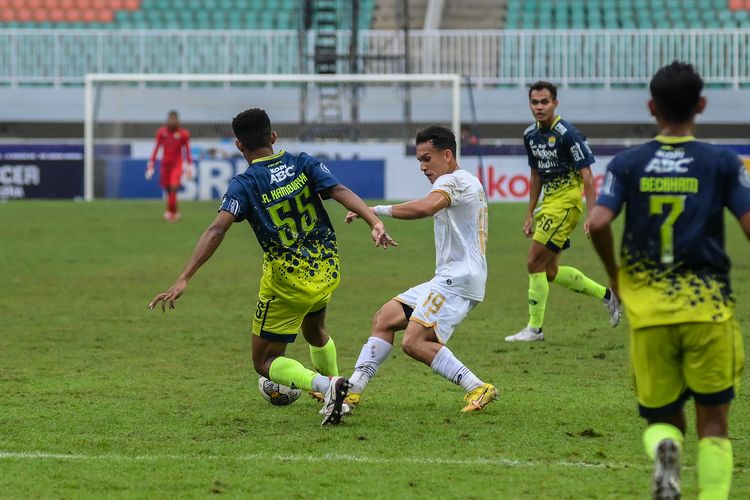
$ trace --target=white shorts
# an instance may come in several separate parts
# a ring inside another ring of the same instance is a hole
[[[467,315],[479,302],[452,293],[437,287],[430,281],[410,288],[393,299],[414,309],[409,321],[415,321],[426,327],[432,327],[441,343],[446,345],[455,329]]]

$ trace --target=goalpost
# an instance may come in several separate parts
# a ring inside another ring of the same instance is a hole
[[[226,95],[233,92],[246,97],[231,102],[234,114],[248,107],[265,107],[256,103],[267,95],[276,100],[265,106],[274,124],[278,122],[275,103],[287,110],[295,109],[302,117],[302,122],[312,116],[306,125],[331,126],[336,124],[337,116],[336,99],[345,106],[351,106],[351,111],[338,110],[339,134],[347,134],[351,123],[378,125],[388,133],[398,135],[397,131],[387,130],[405,121],[413,123],[444,123],[454,131],[457,141],[457,157],[460,151],[461,125],[461,76],[457,74],[345,74],[329,75],[307,74],[273,74],[251,75],[225,74],[86,74],[84,86],[84,197],[88,202],[95,198],[95,160],[98,142],[109,140],[108,134],[122,141],[128,139],[131,127],[125,126],[127,120],[162,124],[166,111],[159,109],[159,123],[154,118],[139,120],[139,106],[143,115],[155,113],[154,108],[176,109],[171,98],[180,99],[179,106],[186,117],[195,108],[211,108],[213,100],[227,105]],[[326,90],[344,89],[342,94],[333,99],[322,92]],[[322,105],[333,102],[333,117],[326,117]],[[308,100],[322,110],[317,118],[308,108]],[[97,119],[119,122],[114,125],[98,126]],[[156,127],[153,124],[149,137],[140,132],[143,140],[152,138]],[[189,98],[182,95],[187,88],[196,95]],[[112,87],[105,98],[102,89],[106,86]],[[360,97],[375,88],[369,97],[369,101]],[[223,127],[230,126],[223,113],[222,118]],[[123,99],[120,105],[111,105],[117,99]],[[189,123],[197,121],[194,112]],[[158,95],[149,97],[149,92],[159,93]],[[419,97],[410,98],[415,91]],[[99,116],[109,113],[106,119]],[[327,139],[337,139],[329,135]]]

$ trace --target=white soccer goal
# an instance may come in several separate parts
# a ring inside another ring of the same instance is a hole
[[[461,116],[461,76],[454,74],[349,74],[327,75],[303,74],[265,74],[257,75],[216,74],[90,74],[85,77],[84,100],[84,194],[86,200],[111,196],[103,193],[103,178],[123,183],[134,177],[125,171],[135,166],[110,168],[107,164],[118,145],[131,157],[138,157],[142,163],[148,143],[152,142],[153,134],[171,109],[179,110],[182,122],[190,129],[195,142],[223,141],[231,146],[230,125],[232,116],[245,108],[260,107],[268,111],[275,129],[279,123],[288,132],[281,137],[301,141],[345,141],[360,143],[395,140],[413,144],[413,131],[418,127],[433,123],[449,126],[460,140]]]

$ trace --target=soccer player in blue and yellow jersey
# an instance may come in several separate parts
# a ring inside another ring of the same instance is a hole
[[[640,413],[648,422],[643,438],[647,454],[654,460],[654,498],[680,498],[679,459],[686,429],[683,406],[690,395],[695,399],[697,432],[700,439],[697,466],[701,500],[728,498],[733,465],[732,445],[728,438],[728,409],[737,389],[744,361],[742,338],[734,315],[735,303],[729,281],[730,261],[724,249],[724,207],[739,219],[745,233],[750,238],[750,176],[738,156],[728,149],[697,141],[693,135],[695,115],[703,111],[707,103],[701,95],[703,82],[691,65],[675,62],[658,70],[650,83],[651,99],[648,105],[662,132],[653,140],[618,154],[608,166],[605,183],[590,221],[591,237],[615,290],[619,290],[632,329],[630,337],[631,361]],[[620,264],[618,269],[610,224],[625,205],[625,221]]]
[[[376,245],[388,246],[396,243],[386,234],[383,224],[359,197],[340,183],[323,163],[303,153],[296,157],[284,151],[274,153],[273,146],[277,139],[266,112],[260,109],[251,109],[238,114],[232,121],[237,147],[249,164],[248,169],[233,178],[222,201],[218,216],[201,237],[183,273],[169,290],[156,296],[148,306],[152,309],[158,304],[172,308],[193,275],[213,254],[234,222],[247,220],[264,251],[263,268],[257,305],[252,326],[253,338],[252,350],[254,367],[258,373],[280,384],[324,394],[323,425],[340,423],[343,401],[347,394],[349,382],[338,374],[335,345],[324,329],[326,307],[340,281],[339,258],[334,230],[322,202],[322,198],[332,198],[365,220],[371,226],[371,235]],[[286,346],[294,341],[300,329],[310,348],[310,354],[315,371],[307,369],[299,362],[285,356]]]
[[[529,277],[529,320],[527,326],[519,332],[504,339],[510,342],[527,342],[545,340],[542,328],[549,291],[549,281],[576,292],[583,293],[602,300],[609,310],[611,326],[615,326],[620,322],[621,310],[618,298],[612,291],[590,279],[575,267],[559,265],[561,251],[570,246],[570,235],[576,226],[583,209],[582,194],[586,196],[588,214],[593,209],[596,195],[590,166],[595,160],[584,135],[555,113],[558,104],[556,87],[548,82],[540,81],[531,86],[529,92],[529,105],[536,122],[524,131],[524,142],[531,171],[529,205],[523,228],[525,236],[534,239],[528,253],[527,266]],[[543,188],[544,196],[538,211],[537,205]],[[588,235],[588,216],[584,224],[584,230]]]

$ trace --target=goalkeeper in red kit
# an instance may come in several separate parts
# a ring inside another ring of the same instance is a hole
[[[180,216],[177,207],[177,192],[180,186],[180,181],[182,174],[183,148],[187,162],[186,169],[187,178],[193,178],[193,168],[189,142],[190,134],[187,129],[180,127],[179,116],[176,111],[170,111],[168,115],[166,125],[161,127],[157,130],[155,138],[156,142],[153,152],[147,166],[145,176],[148,181],[152,178],[154,171],[154,166],[159,149],[164,148],[160,168],[160,184],[167,194],[167,210],[164,215],[165,220],[172,222],[179,220]]]

